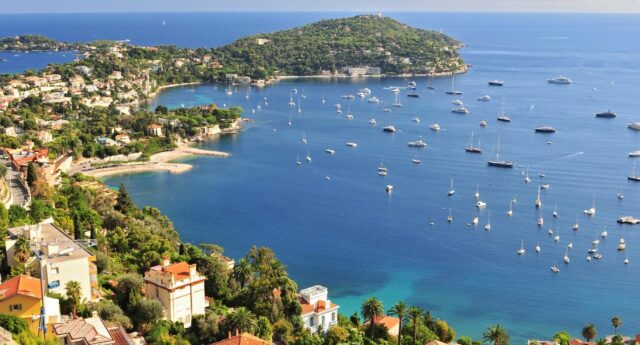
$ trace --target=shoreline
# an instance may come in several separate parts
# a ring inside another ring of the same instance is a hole
[[[222,151],[208,150],[191,147],[185,144],[180,144],[174,150],[162,152],[152,155],[149,161],[145,162],[135,162],[98,168],[88,168],[74,172],[97,178],[101,178],[116,175],[132,174],[146,172],[167,172],[173,174],[178,174],[183,173],[192,169],[193,165],[186,163],[176,163],[175,160],[187,157],[196,156],[207,156],[221,158],[228,158],[231,154]]]

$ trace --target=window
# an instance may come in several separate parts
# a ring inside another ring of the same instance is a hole
[[[325,315],[322,315],[321,320],[321,324],[324,325],[325,323]]]
[[[310,327],[313,327],[314,325],[314,318],[312,317],[309,319],[309,323]]]
[[[331,320],[334,321],[335,321],[336,317],[336,313],[334,311],[331,315]]]
[[[10,305],[10,311],[21,311],[22,309],[22,305],[20,304],[13,304],[15,305]]]
[[[59,267],[52,267],[51,272],[53,274],[59,274]]]

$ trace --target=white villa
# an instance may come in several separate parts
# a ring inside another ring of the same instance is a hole
[[[331,302],[328,298],[328,289],[323,286],[318,285],[301,290],[298,297],[302,308],[301,316],[304,323],[304,327],[314,333],[318,332],[320,329],[323,332],[327,332],[331,326],[336,325],[338,321],[338,312],[339,306]]]

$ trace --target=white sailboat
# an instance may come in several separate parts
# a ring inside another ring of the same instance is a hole
[[[388,174],[388,170],[384,165],[382,159],[380,165],[377,170],[379,172],[377,172],[379,176],[387,176]]]
[[[529,176],[529,166],[527,166],[525,178],[525,183],[530,183],[531,181],[530,177]]]
[[[305,144],[307,144],[307,139],[304,131],[303,130],[302,142]]]
[[[447,219],[447,220],[450,224],[451,222],[452,224],[453,218],[451,214],[451,208],[449,208],[449,213]]]
[[[485,223],[484,229],[488,231],[492,230],[491,229],[491,213],[489,210],[488,216],[488,220],[486,225]]]
[[[541,248],[539,242],[538,242],[535,248],[536,253],[540,253],[541,252]]]
[[[589,216],[591,216],[595,215],[596,211],[595,202],[595,193],[594,195],[592,205],[592,207],[583,211],[583,213]]]
[[[453,178],[451,178],[450,186],[450,190],[449,188],[447,195],[450,196],[454,195],[455,193],[454,185],[453,182]]]
[[[412,163],[417,164],[421,164],[421,160],[419,159],[417,154],[418,149],[416,147],[415,151],[414,156],[412,160]]]
[[[399,93],[395,93],[395,100],[393,104],[394,107],[401,107],[403,106],[401,102],[400,101],[399,97]]]
[[[306,158],[307,161],[310,162],[312,161],[310,154],[309,147],[308,150]]]
[[[566,249],[565,254],[563,258],[563,260],[565,264],[569,264],[570,263],[570,259],[568,255],[568,249]]]
[[[290,114],[288,122],[288,126],[292,126],[292,118]]]
[[[476,192],[474,194],[474,198],[479,199],[480,195],[479,190],[479,184],[477,184]]]
[[[301,98],[299,98],[298,101],[298,110],[297,108],[298,113],[301,113],[302,112],[301,105]]]
[[[523,244],[523,239],[521,242],[521,246],[519,250],[518,249],[517,254],[522,256],[523,255],[524,255],[526,251]]]
[[[578,218],[579,213],[576,213],[576,220],[573,226],[572,227],[573,230],[578,230],[580,226],[579,227]]]
[[[513,200],[510,200],[509,205],[509,210],[507,211],[507,215],[510,216],[514,215],[513,214],[512,206],[513,204]]]
[[[557,203],[554,207],[554,210],[552,214],[554,218],[557,218],[558,216],[557,207]]]
[[[302,166],[302,162],[299,160],[299,156],[297,156],[296,161],[296,165],[300,166],[301,164]]]
[[[540,196],[541,189],[542,188],[538,187],[537,196],[535,202],[535,206],[536,208],[540,208],[542,205],[541,194]]]

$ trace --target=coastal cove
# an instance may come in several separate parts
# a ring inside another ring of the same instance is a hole
[[[195,168],[181,175],[150,173],[108,178],[104,182],[114,186],[124,181],[138,205],[154,205],[168,214],[185,240],[195,243],[215,241],[226,248],[226,254],[237,258],[252,244],[271,246],[288,266],[292,276],[302,286],[323,283],[346,315],[353,313],[365,297],[376,295],[388,306],[400,299],[423,306],[455,326],[458,333],[478,337],[488,324],[499,322],[508,329],[515,344],[530,338],[548,338],[561,328],[577,334],[585,322],[594,322],[605,334],[612,314],[622,315],[629,330],[640,326],[634,312],[640,307],[634,294],[640,278],[635,267],[640,239],[633,228],[614,224],[621,215],[640,215],[638,186],[624,180],[634,164],[625,154],[639,148],[638,134],[624,128],[628,122],[637,121],[639,104],[633,95],[638,79],[640,48],[631,37],[639,33],[628,26],[637,16],[578,15],[536,16],[527,24],[505,15],[475,15],[468,25],[461,24],[462,14],[447,16],[454,35],[469,46],[461,51],[463,59],[474,66],[469,73],[456,77],[456,88],[466,92],[461,98],[472,112],[467,117],[450,113],[452,98],[443,94],[451,87],[451,78],[434,79],[435,92],[426,92],[427,79],[417,78],[420,99],[410,100],[402,90],[404,108],[387,113],[365,101],[344,101],[340,97],[367,86],[384,102],[391,103],[394,97],[385,87],[405,85],[411,79],[305,80],[283,81],[269,88],[249,90],[238,87],[232,96],[225,95],[224,86],[202,85],[166,89],[150,106],[240,105],[254,121],[241,132],[197,145],[234,154],[223,160],[200,157],[188,160]],[[486,168],[485,160],[494,156],[498,134],[502,137],[501,156],[529,167],[533,182],[525,185],[519,169],[508,171]],[[466,226],[476,213],[472,196],[477,184],[488,208],[478,214],[483,225],[491,211],[492,231]],[[610,235],[600,246],[604,260],[586,263],[586,250],[607,223]],[[533,206],[538,184],[550,183],[551,188],[543,193],[545,228],[535,227],[539,213]],[[463,151],[472,130],[480,137],[485,154],[472,157]],[[572,263],[553,276],[548,267],[555,262],[561,265],[567,242],[573,241]],[[405,145],[422,134],[429,147],[419,152],[420,166],[410,164],[415,151]],[[571,231],[577,213],[590,206],[595,193],[598,212],[593,219],[579,214],[580,231]],[[567,74],[576,82],[567,88],[546,84],[546,78]],[[301,115],[287,105],[293,87],[303,94]],[[333,103],[350,104],[353,122],[334,112]],[[556,126],[559,132],[550,136],[534,135],[533,128],[545,124]],[[610,108],[620,114],[613,121],[601,122],[592,115]],[[301,141],[304,131],[313,161],[296,168],[296,156],[303,160],[307,152]],[[503,106],[514,121],[509,125],[494,121]],[[386,179],[374,174],[382,158],[390,173]],[[616,253],[615,243],[622,236],[628,244],[627,253]],[[485,82],[498,78],[507,81],[504,88],[489,88]],[[511,198],[518,199],[512,218],[504,216]],[[450,199],[445,195],[453,176],[458,193]],[[547,233],[548,227],[558,230],[562,239],[556,243]],[[608,26],[609,31],[585,30],[595,22]],[[380,128],[392,124],[400,131],[386,136]],[[522,239],[528,252],[523,258],[515,254]],[[428,127],[435,121],[446,130],[434,134]],[[387,182],[397,187],[390,197],[383,192]],[[452,208],[455,223],[446,224],[447,208]],[[556,203],[561,217],[552,222],[551,212]],[[494,99],[486,103],[475,101],[483,93]],[[588,43],[595,35],[604,46],[594,47]],[[360,144],[354,151],[343,145],[349,140]],[[540,241],[542,254],[536,257],[533,247]],[[620,189],[626,193],[623,203],[615,198]],[[484,118],[490,125],[482,130],[477,123]],[[328,147],[336,150],[335,156],[323,153]],[[420,16],[403,14],[397,18],[411,17],[416,22]],[[376,128],[366,122],[376,117]],[[632,264],[621,264],[627,254]],[[434,15],[423,14],[425,19],[434,20]],[[419,125],[410,120],[420,116]]]

